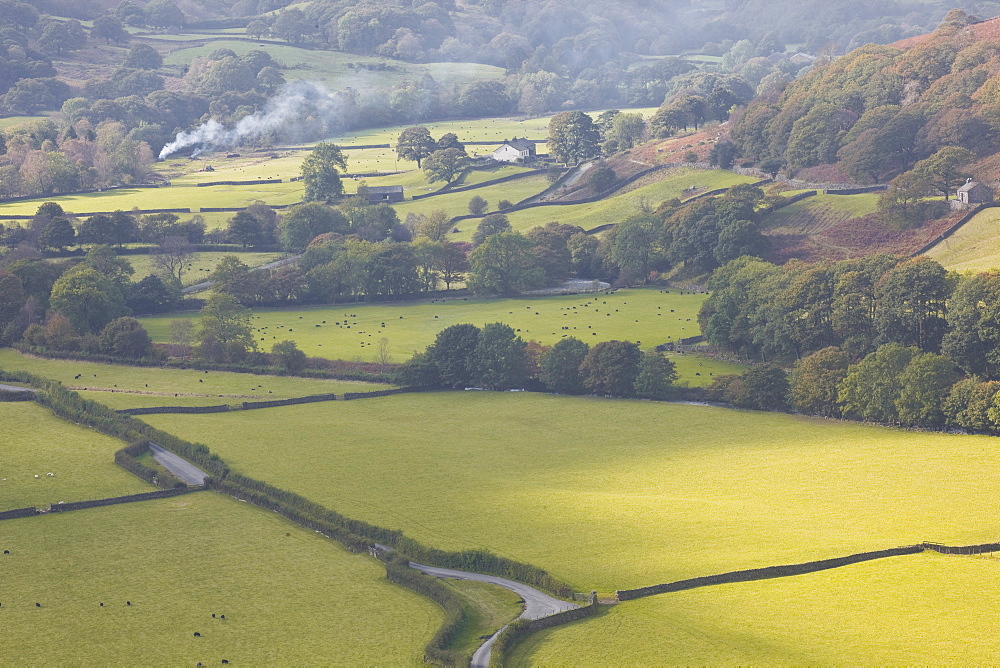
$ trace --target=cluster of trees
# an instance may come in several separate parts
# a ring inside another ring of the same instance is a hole
[[[966,377],[948,356],[888,342],[859,359],[839,347],[831,346],[815,352],[797,361],[789,374],[774,364],[758,364],[739,376],[718,377],[712,389],[716,395],[741,407],[763,410],[793,410],[803,413],[828,417],[839,417],[911,427],[958,429],[975,433],[1000,433],[1000,382],[975,375]]]
[[[133,313],[149,313],[170,310],[181,298],[179,287],[154,275],[148,276],[137,282],[130,280],[134,270],[127,261],[117,256],[111,246],[94,246],[81,262],[50,262],[39,259],[6,259],[0,270],[0,343],[7,345],[23,340],[30,344],[60,350],[78,350],[136,357],[144,356],[148,350],[148,339],[129,315]]]
[[[995,150],[1000,117],[1000,81],[994,71],[1000,56],[996,43],[987,41],[968,42],[963,29],[975,19],[958,10],[951,12],[934,35],[908,48],[868,45],[815,69],[783,89],[777,88],[753,101],[735,120],[731,134],[740,154],[748,160],[781,160],[791,171],[835,162],[845,175],[861,183],[879,182],[904,173],[911,173],[897,188],[911,197],[915,185],[921,193],[936,190],[946,195],[956,184],[961,165]]]
[[[415,126],[404,129],[399,135],[395,148],[396,154],[400,159],[417,162],[418,169],[422,167],[427,174],[429,182],[444,181],[450,184],[468,165],[468,156],[464,145],[458,139],[456,133],[446,133],[438,140],[434,139],[427,128],[423,126]]]
[[[0,135],[0,198],[50,195],[124,184],[145,182],[153,157],[149,144],[126,131],[125,126],[117,121],[105,121],[96,126],[83,122],[61,128],[52,121],[46,120],[16,127]]]
[[[813,265],[792,262],[781,268],[753,258],[740,258],[715,271],[709,283],[712,293],[698,316],[709,342],[749,357],[769,357],[777,361],[798,360],[783,392],[778,366],[758,365],[770,375],[770,381],[745,392],[746,378],[720,380],[716,389],[725,399],[751,408],[774,409],[789,405],[802,412],[914,426],[959,428],[974,431],[997,431],[1000,426],[1000,404],[994,403],[1000,383],[1000,318],[994,305],[1000,302],[1000,274],[991,272],[970,276],[949,275],[938,263],[923,257],[908,259],[882,255]]]
[[[183,222],[174,213],[156,213],[137,215],[120,210],[107,214],[95,214],[83,219],[77,218],[71,219],[57,202],[47,202],[40,205],[27,225],[12,223],[8,225],[0,224],[0,245],[14,250],[15,257],[35,257],[47,251],[59,251],[71,246],[102,245],[122,246],[131,243],[158,244],[153,255],[161,255],[161,247],[173,243],[182,243],[189,246],[207,241],[237,243],[245,246],[272,246],[276,244],[277,215],[271,208],[259,203],[251,205],[231,218],[225,231],[206,232],[206,224],[199,214]]]
[[[441,331],[433,344],[403,365],[398,372],[398,381],[407,386],[464,388],[475,387],[493,390],[540,388],[563,394],[596,394],[610,396],[667,399],[672,395],[676,373],[673,363],[658,353],[642,352],[636,343],[614,340],[599,343],[592,347],[576,338],[567,337],[549,348],[535,341],[525,342],[508,324],[491,323],[481,329],[471,324],[453,325]]]

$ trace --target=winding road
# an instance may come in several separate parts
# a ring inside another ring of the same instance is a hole
[[[409,566],[429,576],[479,581],[503,587],[519,594],[525,603],[525,609],[519,618],[531,620],[538,619],[579,607],[577,604],[557,599],[523,583],[499,577],[458,570],[428,566],[411,562]],[[492,646],[503,627],[481,645],[472,657],[471,668],[488,668]]]
[[[150,443],[149,448],[152,455],[155,460],[173,474],[189,485],[203,485],[208,474],[186,460],[154,443]]]
[[[37,390],[33,388],[0,383],[0,390],[12,392],[36,392]]]

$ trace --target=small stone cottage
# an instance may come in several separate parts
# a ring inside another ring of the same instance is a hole
[[[974,205],[988,203],[992,202],[994,198],[994,193],[992,188],[982,183],[975,181],[970,178],[966,183],[957,190],[957,199],[960,204],[967,205]]]

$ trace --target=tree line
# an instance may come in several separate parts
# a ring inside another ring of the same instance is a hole
[[[708,283],[712,293],[700,310],[699,321],[709,343],[746,357],[771,360],[738,377],[726,377],[715,382],[718,396],[742,406],[765,409],[791,406],[806,413],[933,428],[949,427],[986,432],[997,431],[1000,412],[993,403],[1000,378],[1000,329],[995,304],[1000,302],[1000,274],[959,275],[947,272],[932,259],[876,255],[837,262],[810,264],[792,262],[781,267],[753,258],[739,258],[716,270]],[[793,371],[787,379],[780,365],[794,361]]]
[[[524,341],[511,326],[497,322],[480,328],[470,324],[453,325],[440,331],[433,343],[401,366],[397,373],[397,381],[404,386],[432,388],[478,388],[491,390],[542,389],[562,394],[596,394],[605,396],[632,397],[662,400],[672,397],[677,376],[673,363],[658,352],[643,352],[636,343],[616,340],[601,342],[592,347],[575,337],[568,337],[551,346],[545,346],[535,341]]]

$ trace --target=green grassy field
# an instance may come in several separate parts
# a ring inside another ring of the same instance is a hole
[[[998,503],[991,484],[999,455],[993,438],[907,431],[836,421],[699,406],[519,393],[457,392],[402,395],[379,399],[206,416],[147,416],[149,423],[186,438],[202,441],[237,469],[303,495],[347,515],[399,529],[441,549],[481,548],[541,566],[583,591],[593,588],[603,592],[740,569],[813,560],[925,541],[965,544],[994,540]]]
[[[45,115],[40,115],[38,116],[12,116],[0,118],[0,130],[5,130],[23,124],[47,119],[49,117]]]
[[[0,402],[0,430],[2,437],[0,444],[0,511],[31,506],[45,506],[63,501],[69,502],[104,498],[154,490],[154,488],[114,464],[114,453],[127,444],[55,417],[49,410],[32,402]]]
[[[599,617],[531,635],[510,658],[510,665],[814,665],[995,665],[1000,659],[993,630],[1000,624],[997,602],[1000,598],[1000,561],[993,558],[951,557],[927,553],[888,559],[789,578],[716,586],[646,598],[621,604]]]
[[[939,262],[947,269],[965,273],[978,273],[993,269],[1000,268],[1000,247],[997,243],[996,227],[1000,217],[1000,209],[988,208],[981,212],[947,239],[943,240],[925,254]]]
[[[449,193],[414,201],[406,201],[394,206],[400,218],[404,220],[408,213],[425,214],[439,210],[445,211],[449,217],[469,214],[468,203],[473,196],[481,196],[489,202],[488,212],[496,212],[499,201],[505,199],[514,203],[540,193],[549,185],[544,175],[535,175],[469,191]],[[460,233],[448,234],[447,241],[469,241],[481,219],[469,219],[455,223],[455,228],[459,229]],[[514,221],[511,216],[512,226]]]
[[[293,46],[237,40],[222,39],[174,50],[164,58],[164,64],[182,66],[190,63],[193,58],[206,56],[218,49],[230,49],[240,56],[251,50],[262,50],[284,66],[282,73],[288,81],[303,80],[321,83],[334,90],[349,88],[393,87],[407,81],[419,80],[425,73],[431,75],[443,86],[463,86],[477,79],[500,79],[504,74],[503,68],[488,65],[469,63],[439,63],[423,65],[370,56],[364,56],[335,51],[305,49]],[[385,69],[361,69],[366,65]]]
[[[383,566],[366,555],[351,555],[337,544],[270,514],[209,491],[186,496],[3,522],[1,543],[12,553],[2,557],[0,655],[21,665],[217,665],[224,659],[235,665],[363,665],[396,666],[421,664],[423,648],[444,617],[439,607],[425,598],[385,581]]]
[[[186,285],[192,285],[204,281],[215,268],[222,258],[228,255],[236,255],[240,261],[251,267],[256,267],[272,262],[281,258],[284,254],[278,253],[239,253],[217,252],[201,252],[192,254],[189,262],[185,266],[182,283]],[[124,256],[136,271],[131,278],[134,283],[149,275],[156,273],[156,269],[152,256],[146,255]]]
[[[193,405],[228,403],[217,398],[234,399],[237,404],[242,399],[281,399],[315,394],[369,391],[389,387],[383,384],[211,371],[207,372],[190,369],[168,369],[153,367],[139,367],[88,362],[27,357],[11,349],[0,349],[0,368],[8,370],[22,370],[59,381],[71,388],[86,388],[106,396],[108,402],[116,402],[115,408],[129,407],[127,391],[156,393],[158,400],[175,395],[209,399]],[[145,403],[135,405],[165,405]]]
[[[663,201],[682,196],[684,189],[694,185],[710,190],[735,185],[739,183],[753,183],[756,179],[721,170],[697,170],[681,169],[657,182],[594,203],[553,207],[536,207],[508,214],[512,227],[518,230],[525,230],[553,221],[589,229],[608,223],[616,223],[640,212],[640,206],[644,203],[654,208]],[[458,224],[463,233],[453,236],[469,240],[479,220],[467,220]]]
[[[550,345],[567,336],[575,336],[589,343],[613,339],[639,341],[644,349],[678,338],[699,335],[697,313],[706,296],[670,290],[669,294],[650,288],[622,290],[591,295],[566,295],[508,299],[464,299],[366,304],[347,304],[290,309],[256,309],[253,322],[260,345],[269,349],[274,341],[293,339],[306,353],[334,359],[351,359],[358,354],[368,362],[380,338],[388,338],[390,352],[401,361],[432,343],[438,332],[452,324],[471,323],[479,326],[500,321],[514,327],[525,340],[533,339]],[[196,313],[179,313],[140,319],[154,341],[168,341],[170,320],[199,317]]]

